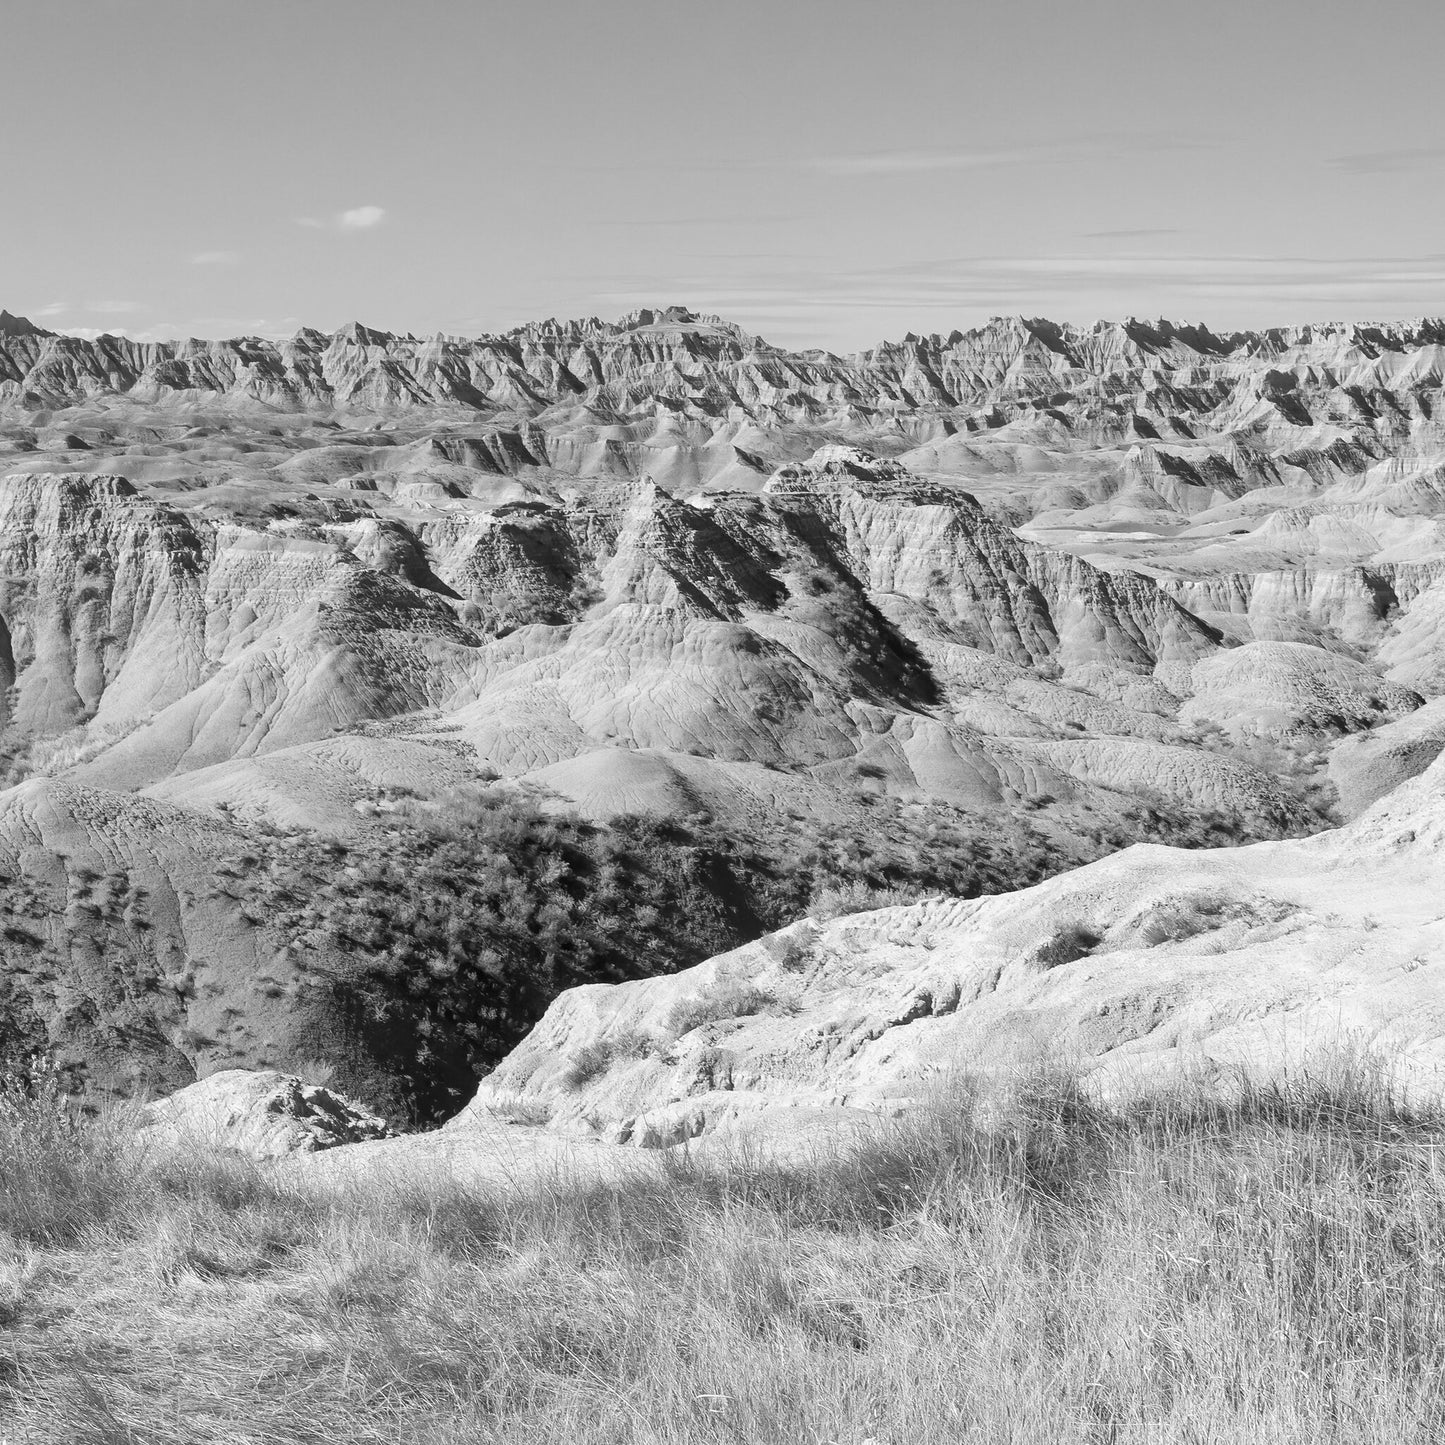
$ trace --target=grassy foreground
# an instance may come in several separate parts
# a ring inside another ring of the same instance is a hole
[[[1019,1084],[994,1124],[964,1089],[861,1142],[848,1156],[804,1166],[651,1164],[606,1187],[558,1181],[511,1198],[376,1184],[324,1196],[224,1156],[143,1157],[121,1118],[76,1120],[55,1095],[11,1089],[0,1106],[0,1436],[10,1445],[205,1442],[764,1442],[911,1445],[921,1442],[1401,1442],[1445,1439],[1445,1114],[1405,1109],[1378,1073],[1349,1063],[1216,1103],[1199,1091],[1116,1112],[1089,1103],[1067,1083]]]

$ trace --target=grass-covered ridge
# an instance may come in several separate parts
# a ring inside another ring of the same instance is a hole
[[[839,1157],[789,1167],[746,1160],[649,1168],[649,1155],[611,1184],[552,1182],[512,1195],[467,1192],[445,1182],[353,1184],[329,1194],[232,1158],[140,1154],[120,1115],[88,1120],[12,1086],[0,1111],[0,1412],[12,1441],[307,1445],[413,1442],[781,1442],[1048,1441],[1254,1442],[1435,1440],[1445,1427],[1445,1113],[1403,1106],[1381,1074],[1348,1062],[1219,1101],[1199,1091],[1111,1110],[1057,1080],[1020,1085],[1000,1111],[977,1109],[968,1089],[879,1131]]]

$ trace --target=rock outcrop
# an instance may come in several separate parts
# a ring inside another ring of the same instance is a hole
[[[145,1107],[140,1121],[144,1142],[165,1147],[229,1150],[264,1162],[387,1137],[390,1132],[386,1122],[351,1100],[324,1087],[308,1084],[296,1077],[272,1071],[226,1070],[205,1078]]]

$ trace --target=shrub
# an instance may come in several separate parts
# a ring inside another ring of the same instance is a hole
[[[562,1077],[562,1086],[573,1090],[582,1088],[607,1071],[612,1064],[614,1056],[609,1046],[601,1042],[594,1042],[583,1046],[569,1056],[568,1068]]]
[[[1077,960],[1088,955],[1103,941],[1102,936],[1092,928],[1079,924],[1064,927],[1036,949],[1034,957],[1047,968],[1057,967]]]
[[[491,1097],[486,1106],[487,1112],[506,1122],[537,1127],[546,1125],[552,1117],[552,1108],[546,1101],[519,1096]]]
[[[1200,896],[1178,900],[1152,913],[1140,926],[1139,939],[1146,947],[1153,947],[1168,942],[1182,941],[1219,927],[1225,920],[1228,910],[1226,902],[1218,897]]]
[[[318,1087],[329,1087],[335,1079],[338,1070],[334,1063],[312,1059],[297,1062],[290,1071],[306,1085]]]
[[[669,1011],[664,1022],[664,1029],[674,1039],[710,1023],[728,1021],[769,1011],[777,1005],[773,995],[747,980],[726,979],[717,981],[707,992],[678,1000]]]
[[[650,1057],[660,1047],[659,1042],[634,1030],[622,1030],[586,1044],[569,1057],[569,1066],[563,1076],[564,1088],[579,1089],[604,1073],[617,1061]]]
[[[903,906],[920,901],[925,897],[940,897],[934,889],[925,892],[905,887],[878,887],[856,880],[842,885],[829,885],[818,890],[809,901],[808,916],[824,921],[848,914],[866,912],[889,907]]]

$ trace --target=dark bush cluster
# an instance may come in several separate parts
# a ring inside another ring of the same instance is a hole
[[[1160,801],[1138,805],[1102,827],[1060,812],[970,811],[870,794],[853,798],[828,819],[778,812],[746,829],[699,812],[683,818],[624,817],[602,827],[569,815],[554,796],[492,779],[439,800],[377,795],[367,830],[346,840],[252,824],[234,856],[216,862],[209,896],[262,946],[290,959],[262,989],[283,1002],[299,1055],[335,1065],[338,1083],[397,1120],[431,1124],[451,1114],[565,987],[672,973],[810,914],[822,917],[907,902],[929,894],[967,897],[1021,888],[1137,840],[1210,847],[1238,839],[1238,820],[1184,814]],[[146,892],[122,872],[102,878],[76,866],[67,872],[64,893],[24,877],[1,880],[11,906],[0,939],[0,1064],[50,1044],[58,1008],[75,1088],[119,1079],[164,1092],[189,1080],[193,1053],[205,1043],[185,1015],[194,972],[187,941],[152,913]]]
[[[452,1113],[562,989],[578,985],[671,973],[793,921],[842,889],[862,906],[933,892],[969,896],[1023,886],[1074,862],[1030,825],[1005,817],[964,819],[948,810],[879,805],[867,837],[790,818],[749,837],[702,814],[678,822],[628,816],[606,828],[545,809],[542,799],[506,785],[477,787],[441,806],[410,802],[393,814],[395,825],[347,843],[316,837],[267,839],[235,881],[245,911],[281,935],[309,981],[300,1003],[339,1065],[339,1082],[394,1114],[429,1123]]]

